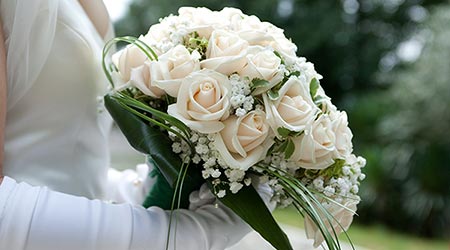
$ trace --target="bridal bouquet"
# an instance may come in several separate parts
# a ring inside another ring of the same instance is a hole
[[[348,229],[359,201],[358,190],[359,183],[365,176],[361,171],[366,159],[352,155],[352,133],[348,126],[347,115],[335,107],[320,85],[321,75],[316,72],[312,63],[296,55],[297,47],[284,35],[283,30],[233,8],[226,8],[218,12],[203,8],[179,8],[179,15],[170,15],[151,27],[148,33],[140,37],[117,37],[104,47],[104,69],[114,89],[105,98],[105,105],[133,147],[149,156],[149,160],[155,165],[160,181],[146,201],[146,206],[157,205],[167,208],[186,207],[187,195],[205,182],[222,203],[234,211],[277,249],[292,249],[288,240],[251,184],[256,180],[260,183],[268,183],[274,192],[272,202],[282,207],[293,205],[304,218],[307,237],[314,239],[316,247],[325,241],[329,249],[341,249],[336,235]],[[110,63],[106,56],[113,44],[121,41],[131,43],[111,57]],[[168,201],[155,196],[162,192],[172,193]]]

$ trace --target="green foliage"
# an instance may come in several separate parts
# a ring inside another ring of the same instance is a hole
[[[293,249],[289,242],[289,240],[286,235],[281,229],[254,188],[251,186],[245,186],[236,194],[228,194],[224,197],[220,199],[222,203],[233,210],[236,214],[240,215],[243,220],[249,223],[252,228],[259,232],[261,236],[269,242],[277,249],[282,249],[291,250]]]
[[[427,236],[438,236],[445,237],[450,235],[450,170],[450,139],[448,132],[450,128],[450,86],[449,82],[450,62],[450,26],[450,6],[441,6],[432,10],[430,19],[423,28],[433,38],[428,40],[419,60],[410,66],[396,72],[391,76],[395,84],[386,92],[371,95],[360,101],[360,105],[349,116],[352,124],[366,129],[360,130],[356,138],[363,155],[367,157],[368,165],[366,169],[367,179],[361,188],[362,202],[360,209],[360,220],[373,222],[382,221],[395,228]]]

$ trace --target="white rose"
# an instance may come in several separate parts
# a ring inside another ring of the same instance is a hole
[[[266,22],[261,22],[259,18],[255,16],[245,16],[244,18],[231,20],[231,25],[232,29],[236,31],[241,38],[247,41],[252,45],[256,45],[265,46],[274,41],[274,37],[272,35],[268,30],[272,25]]]
[[[247,57],[246,55],[247,62],[243,69],[237,72],[242,76],[247,76],[251,79],[257,78],[262,79],[269,81],[269,86],[263,88],[259,88],[252,94],[257,95],[263,93],[277,84],[282,80],[284,76],[283,72],[279,70],[281,63],[281,59],[275,55],[273,51],[264,48],[259,46],[254,46],[249,48]]]
[[[227,25],[227,21],[219,16],[217,12],[214,12],[206,8],[182,7],[178,11],[180,19],[184,21],[184,22],[188,24],[188,28],[187,29],[188,33],[197,32],[200,37],[208,39],[210,38],[212,32],[217,28],[222,28]]]
[[[268,137],[269,133],[269,127],[266,121],[264,111],[254,110],[241,117],[231,116],[226,120],[224,122],[225,128],[215,135],[214,144],[225,162],[229,167],[237,169],[246,170],[264,158],[270,146],[272,140]]]
[[[229,98],[231,86],[228,78],[224,75],[212,70],[204,69],[206,70],[197,71],[192,73],[182,80],[178,94],[176,104],[173,104],[168,107],[168,113],[180,120],[192,129],[199,132],[208,134],[218,132],[224,128],[224,124],[221,121],[229,117],[230,103]]]
[[[152,84],[151,75],[150,69],[153,62],[151,62],[147,60],[144,64],[138,67],[134,68],[131,69],[130,83],[137,88],[147,95],[155,98],[159,98],[166,93],[163,90]]]
[[[310,94],[309,85],[301,82],[298,77],[290,77],[288,81],[283,85],[279,91],[279,98],[276,100],[270,100],[266,94],[263,94],[264,101],[269,123],[270,123],[273,129],[277,133],[278,128],[283,127],[292,131],[296,131],[298,132],[304,130],[306,125],[312,122],[318,110],[312,99]]]
[[[221,17],[222,18],[228,21],[228,25],[233,21],[231,20],[241,19],[245,17],[246,15],[242,13],[243,12],[239,9],[230,7],[224,7],[219,13]]]
[[[326,115],[321,115],[314,123],[307,126],[303,133],[299,136],[294,138],[293,141],[296,149],[291,157],[291,159],[297,162],[302,168],[309,169],[323,169],[328,167],[334,163],[335,149],[336,151],[335,144],[336,139],[332,128],[331,119]]]
[[[353,135],[348,125],[348,120],[346,112],[342,111],[343,112],[330,113],[330,117],[332,121],[332,130],[334,131],[336,140],[335,145],[337,153],[337,157],[344,159],[352,154],[353,148],[352,141]]]
[[[157,42],[155,43],[161,42],[168,41],[170,37],[170,30],[168,26],[161,23],[157,23],[159,24],[152,25],[149,30],[147,34],[145,35],[143,40],[145,41],[152,42]]]
[[[183,79],[188,75],[194,71],[200,70],[200,64],[199,60],[201,56],[197,51],[193,51],[192,54],[182,45],[178,45],[164,54],[159,57],[158,61],[152,62],[151,72],[154,85],[162,89],[168,94],[173,97],[177,97],[180,86]]]
[[[132,68],[138,67],[144,64],[147,59],[147,57],[144,52],[141,51],[137,46],[133,45],[128,45],[123,49],[115,53],[112,57],[112,61],[117,68],[123,80],[127,83],[130,79],[131,71]]]
[[[222,30],[215,30],[212,34],[209,40],[208,47],[206,53],[206,57],[207,59],[201,62],[201,67],[204,68],[212,69],[226,75],[229,75],[240,70],[244,66],[246,62],[245,56],[247,55],[248,42],[242,39],[235,34]]]
[[[348,199],[346,203],[342,205],[332,203],[326,207],[327,211],[337,220],[335,222],[334,218],[330,223],[325,215],[321,216],[328,230],[332,233],[334,229],[337,235],[343,232],[343,231],[347,231],[351,224],[355,213],[356,213],[357,208],[356,206],[360,201]],[[314,248],[319,247],[324,240],[322,233],[309,216],[305,216],[304,224],[307,238],[314,240]]]
[[[269,44],[272,48],[280,54],[287,65],[290,65],[295,63],[297,58],[296,51],[297,53],[297,46],[290,40],[285,37],[280,35],[280,36],[276,37],[274,41]]]
[[[316,98],[317,97],[321,98],[317,100],[318,106],[319,104],[321,105],[321,109],[323,113],[336,113],[337,111],[337,107],[331,102],[331,98],[326,95],[324,90],[320,84],[316,94]]]

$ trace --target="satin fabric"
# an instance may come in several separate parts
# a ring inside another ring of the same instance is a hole
[[[111,125],[111,119],[98,100],[107,90],[107,82],[101,68],[101,53],[104,42],[89,19],[77,0],[1,0],[0,8],[6,39],[8,87],[8,107],[5,132],[5,147],[4,174],[33,185],[46,186],[53,190],[93,198],[103,198],[107,187],[107,171],[109,164],[108,136]],[[113,36],[111,28],[106,39]]]
[[[129,204],[110,204],[97,200],[90,200],[49,190],[44,187],[34,187],[24,183],[19,183],[6,176],[0,188],[0,249],[17,250],[103,250],[141,250],[145,249],[160,250],[166,249],[166,242],[169,230],[170,212],[154,207],[147,209]],[[196,211],[184,210],[177,210],[173,218],[168,250],[222,250],[233,244],[251,230],[242,220],[223,205],[210,203],[210,196],[206,196],[207,203],[198,192],[192,205]]]

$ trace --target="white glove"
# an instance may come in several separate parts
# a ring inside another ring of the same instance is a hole
[[[208,187],[207,184],[203,184],[200,189],[200,190],[192,192],[189,197],[189,203],[190,201],[189,210],[195,210],[200,207],[206,204],[213,204],[214,202],[218,202],[213,194]],[[276,207],[276,202],[270,201],[273,196],[273,191],[267,183],[260,183],[258,178],[252,178],[252,184],[268,208],[272,213]]]
[[[44,187],[33,187],[25,183],[16,183],[13,179],[6,177],[0,187],[0,249],[17,250],[25,249],[32,250],[71,250],[88,249],[97,250],[106,249],[110,250],[141,249],[163,250],[166,246],[166,241],[169,224],[169,212],[156,207],[146,209],[128,204],[110,204],[96,200],[90,200],[49,190]],[[211,204],[198,207],[195,211],[185,210],[177,210],[171,232],[169,249],[175,249],[174,242],[179,250],[222,250],[240,240],[251,229],[240,218],[224,206]]]
[[[148,164],[140,164],[136,166],[136,170],[126,169],[128,170],[121,171],[111,168],[108,171],[108,183],[105,194],[104,199],[118,203],[128,203],[132,204],[139,205],[143,204],[144,200],[155,180],[148,177],[150,170]]]

